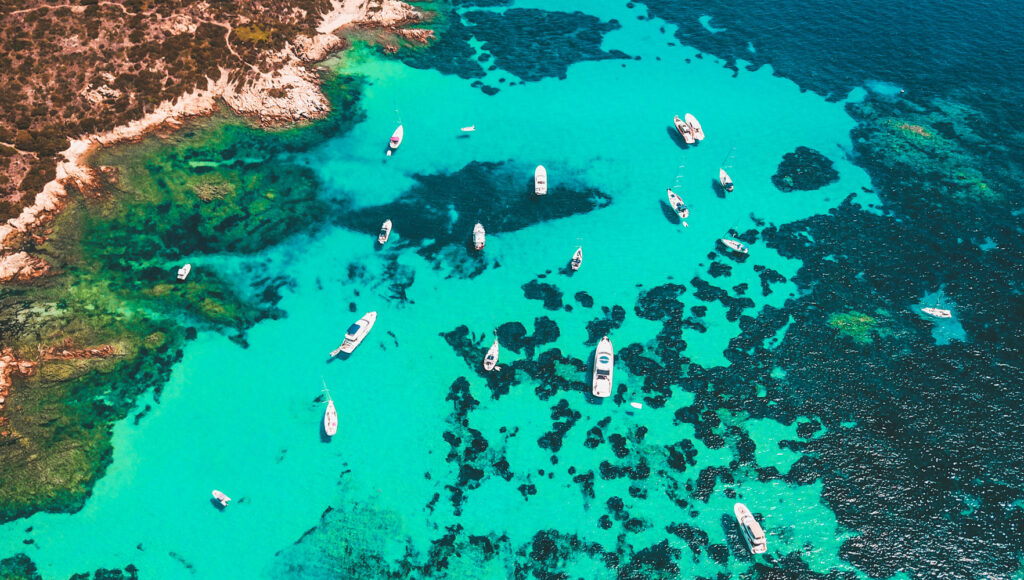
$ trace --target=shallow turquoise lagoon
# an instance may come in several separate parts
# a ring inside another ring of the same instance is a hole
[[[705,332],[684,328],[685,355],[704,368],[729,364],[723,353],[740,331],[720,303],[697,301],[691,281],[696,275],[728,291],[747,283],[748,316],[793,297],[795,285],[780,281],[763,297],[756,266],[770,267],[788,280],[801,266],[754,241],[747,261],[714,258],[732,267],[726,278],[707,275],[718,237],[826,212],[853,193],[863,206],[876,203],[866,174],[847,159],[852,121],[841,104],[828,102],[765,69],[731,71],[712,56],[675,44],[672,26],[657,19],[637,20],[636,11],[605,2],[585,9],[603,20],[617,19],[622,27],[606,35],[602,48],[635,57],[574,63],[564,77],[508,86],[514,75],[492,70],[485,81],[502,89],[491,97],[460,78],[381,59],[360,48],[329,63],[369,80],[362,100],[366,121],[292,160],[310,165],[322,182],[322,194],[364,212],[403,199],[421,176],[456,173],[472,162],[499,163],[508,186],[471,192],[480,198],[524,196],[535,165],[545,164],[553,193],[534,203],[559,205],[558,190],[596,189],[612,198],[606,208],[490,234],[482,256],[472,256],[458,243],[418,253],[427,244],[402,235],[415,227],[413,212],[376,217],[395,219],[392,241],[377,250],[373,234],[335,226],[311,238],[298,237],[260,256],[193,259],[194,266],[232,273],[251,262],[297,281],[280,305],[288,317],[255,326],[244,349],[221,335],[203,334],[190,343],[155,409],[137,425],[129,419],[115,428],[113,463],[80,514],[41,514],[0,527],[0,545],[24,548],[47,578],[133,563],[149,578],[241,578],[289,576],[289,547],[318,523],[325,509],[362,511],[357,526],[316,532],[304,541],[330,565],[333,546],[386,528],[390,539],[374,547],[386,562],[425,552],[450,526],[461,525],[469,534],[506,536],[510,550],[483,565],[470,554],[450,560],[450,575],[505,578],[539,530],[559,530],[612,551],[624,540],[630,554],[665,540],[683,552],[679,562],[685,577],[746,570],[752,562],[735,551],[724,565],[691,550],[665,527],[680,522],[703,529],[712,544],[736,544],[729,489],[764,519],[771,555],[798,553],[815,570],[852,569],[837,556],[846,534],[820,500],[820,484],[797,486],[778,480],[761,483],[753,471],[681,510],[667,492],[696,479],[699,470],[736,460],[735,448],[707,449],[673,413],[694,400],[683,376],[664,407],[631,408],[629,401],[644,402],[643,378],[616,366],[616,382],[626,385],[625,399],[594,402],[578,391],[561,391],[545,402],[535,392],[538,382],[520,371],[510,393],[494,401],[485,381],[440,335],[466,325],[483,355],[496,326],[518,320],[533,334],[535,318],[547,316],[559,327],[558,339],[536,348],[587,361],[592,355],[586,323],[606,317],[601,308],[623,307],[625,320],[609,334],[618,348],[635,343],[653,360],[661,323],[639,318],[633,309],[641,292],[670,282],[687,286],[686,307],[706,306]],[[479,403],[465,418],[490,444],[485,456],[509,461],[510,481],[486,473],[457,509],[449,499],[460,470],[442,434],[461,429],[448,389],[462,376]],[[602,460],[620,464],[607,445],[585,447],[586,431],[607,417],[606,433],[647,433],[630,441],[631,459],[642,457],[653,469],[648,480],[596,478],[593,499],[584,495],[567,470],[598,472]],[[800,145],[817,150],[833,161],[840,180],[817,191],[779,192],[770,181],[782,157]],[[723,415],[720,430],[740,426],[756,444],[756,464],[786,473],[801,453],[778,447],[779,441],[797,439],[795,425]],[[563,438],[556,465],[536,441],[552,428],[551,407],[563,398],[581,417]],[[379,311],[377,325],[351,358],[326,362],[350,323],[369,310]],[[672,116],[690,112],[699,117],[708,139],[684,150],[671,133]],[[328,443],[319,434],[321,376],[330,388],[341,420],[337,435]],[[611,497],[621,497],[630,516],[645,523],[638,531],[597,525]],[[666,447],[684,438],[693,442],[696,464],[680,474],[665,470]],[[563,562],[565,572],[590,579],[615,576],[600,558],[582,555]],[[537,279],[557,287],[570,311],[525,298],[522,286]],[[691,209],[687,228],[668,219],[663,209],[666,187],[674,187]],[[724,164],[737,185],[723,199],[711,185]],[[401,121],[406,140],[392,159],[383,157],[388,137]],[[584,247],[584,266],[573,277],[560,273],[578,245]],[[208,500],[215,487],[235,499],[220,512]],[[392,286],[397,276],[414,279],[401,301]],[[571,380],[590,381],[567,364],[558,372]],[[479,276],[463,276],[467,265],[487,265]],[[544,10],[577,9],[568,3],[544,3]],[[527,358],[506,348],[500,363]],[[582,291],[595,303],[587,309],[573,297]],[[647,498],[632,497],[630,485],[642,485]],[[458,129],[477,126],[467,138]],[[322,574],[309,567],[303,578]]]

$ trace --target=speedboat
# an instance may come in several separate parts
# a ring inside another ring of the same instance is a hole
[[[324,381],[324,390],[328,401],[323,420],[324,433],[328,436],[332,436],[336,433],[338,425],[338,419],[335,406]]]
[[[766,538],[763,530],[753,516],[749,509],[743,503],[736,503],[734,506],[734,512],[740,527],[741,533],[752,554],[761,554],[767,552]]]
[[[583,248],[579,247],[574,254],[570,263],[570,266],[573,271],[577,271],[580,267],[582,263],[582,249]]]
[[[372,328],[378,314],[374,311],[366,314],[366,315],[349,327],[342,345],[330,353],[332,358],[340,353],[351,353],[362,341]]]
[[[486,235],[484,228],[481,223],[477,223],[473,230],[473,238],[474,248],[477,250],[481,250],[484,248]]]
[[[723,239],[725,238],[719,240],[724,246],[733,251],[739,253],[744,254],[748,254],[748,250],[747,247],[738,241],[730,239]]]
[[[669,203],[673,210],[678,214],[681,219],[686,219],[689,215],[689,210],[683,202],[681,198],[670,189],[668,189],[667,192]]]
[[[934,317],[939,318],[951,318],[952,314],[950,310],[946,309],[942,309],[935,307],[925,307],[920,310],[925,313]]]
[[[378,241],[381,245],[388,241],[392,228],[392,221],[388,218],[382,225],[378,237]]]
[[[475,130],[475,125],[471,125],[471,126],[462,127],[461,130],[463,132],[474,132]]]
[[[538,165],[535,171],[535,195],[546,195],[548,186],[546,170],[543,165]]]
[[[483,362],[483,366],[484,370],[489,371],[493,370],[498,361],[499,353],[499,343],[497,337],[494,342],[487,352]]]
[[[685,116],[686,123],[690,128],[693,134],[694,139],[701,142],[705,137],[704,133],[701,126],[696,117],[689,113],[688,112]]]
[[[391,137],[389,143],[389,149],[387,153],[388,156],[401,145],[404,137],[404,130],[402,125],[399,125]]]
[[[217,490],[213,490],[212,494],[215,500],[219,502],[222,507],[226,507],[231,500],[230,498],[223,493]]]
[[[610,396],[612,389],[614,356],[612,344],[608,337],[604,336],[599,343],[595,352],[594,367],[594,372],[592,386],[592,392],[595,397],[606,397]]]
[[[190,263],[186,263],[185,265],[178,269],[177,274],[177,281],[185,281],[190,272],[192,267]]]
[[[677,130],[687,144],[693,144],[695,140],[691,127],[682,119],[678,116],[675,116],[673,121]]]
[[[726,192],[732,192],[734,188],[734,185],[731,179],[724,169],[720,168],[719,180],[722,187]]]

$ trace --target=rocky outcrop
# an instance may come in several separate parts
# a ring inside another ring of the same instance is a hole
[[[12,349],[8,348],[0,349],[0,411],[2,411],[10,394],[11,379],[14,374],[19,374],[23,376],[28,376],[33,373],[37,363],[29,361],[23,361],[16,358]],[[6,419],[0,416],[0,425],[6,425]],[[4,430],[0,435],[4,436],[8,436],[8,431]]]
[[[279,125],[325,116],[330,109],[330,104],[320,89],[318,77],[295,60],[291,52],[280,54],[281,64],[275,67],[272,73],[262,74],[243,86],[224,92],[223,99],[236,113],[254,118],[264,125]]]
[[[426,42],[433,37],[433,31],[397,28],[422,19],[422,14],[410,5],[398,0],[336,0],[314,36],[300,35],[287,47],[272,57],[265,68],[268,72],[252,71],[234,82],[229,71],[221,68],[219,79],[208,79],[206,88],[196,90],[172,101],[166,101],[144,117],[100,134],[90,135],[73,140],[69,148],[60,154],[64,161],[58,164],[55,178],[38,193],[33,204],[23,209],[20,215],[0,225],[0,282],[25,281],[44,275],[48,270],[47,263],[27,253],[22,243],[31,228],[36,229],[52,219],[63,207],[62,200],[71,186],[86,192],[98,184],[97,174],[85,161],[94,147],[135,140],[158,128],[176,128],[192,117],[208,115],[216,110],[220,98],[237,114],[251,118],[266,126],[276,126],[325,117],[331,105],[320,89],[320,79],[305,65],[320,61],[344,46],[345,40],[331,33],[345,25],[359,24],[388,29],[411,41]]]

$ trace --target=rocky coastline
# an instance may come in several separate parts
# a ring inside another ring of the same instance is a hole
[[[270,55],[262,68],[240,76],[221,67],[218,80],[207,79],[207,86],[163,102],[154,110],[141,118],[107,131],[80,136],[71,140],[69,147],[60,153],[55,177],[36,194],[34,202],[23,209],[19,215],[0,225],[0,282],[25,282],[45,275],[50,271],[46,261],[31,254],[24,246],[26,240],[42,241],[44,234],[41,230],[65,207],[63,200],[70,190],[88,191],[98,186],[97,171],[89,165],[90,154],[97,148],[137,140],[156,130],[175,130],[191,118],[211,115],[223,103],[235,114],[252,120],[269,129],[326,117],[331,105],[321,90],[320,77],[311,67],[346,46],[345,31],[362,28],[377,29],[414,43],[426,43],[434,37],[431,30],[406,28],[425,19],[423,13],[400,0],[332,0],[332,10],[324,15],[315,35],[297,35],[284,49]],[[394,42],[385,42],[385,50],[392,52],[398,48]]]

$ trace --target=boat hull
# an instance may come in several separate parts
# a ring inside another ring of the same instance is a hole
[[[613,347],[611,342],[606,335],[599,343],[595,352],[594,365],[594,374],[592,384],[592,394],[596,397],[604,398],[611,395],[613,380],[614,354]]]
[[[686,113],[685,118],[686,123],[690,128],[693,136],[696,141],[702,141],[705,137],[702,127],[696,118],[692,114]]]
[[[669,189],[667,193],[670,207],[679,215],[680,219],[686,219],[689,215],[689,211],[680,197]]]
[[[747,507],[741,503],[734,504],[734,513],[740,528],[741,535],[752,554],[764,554],[767,550],[766,539],[763,530]]]
[[[474,228],[473,235],[473,242],[475,250],[481,250],[484,248],[486,241],[486,233],[482,225],[478,223]]]
[[[343,344],[333,351],[330,356],[334,357],[342,353],[350,354],[363,341],[374,325],[377,316],[377,312],[370,312],[353,325],[360,327],[353,332],[351,329],[346,335]]]
[[[489,371],[493,370],[498,361],[500,347],[497,338],[488,351],[483,362],[483,367],[485,371]]]
[[[231,499],[223,493],[218,490],[213,490],[212,494],[214,499],[223,507],[227,507]]]
[[[541,165],[536,167],[534,183],[535,187],[535,195],[541,196],[547,194],[548,189],[546,169]]]
[[[750,251],[743,244],[737,241],[729,239],[721,239],[720,242],[729,250],[737,253],[746,255]]]
[[[324,431],[327,436],[332,436],[336,433],[338,425],[338,420],[335,406],[332,400],[328,400],[328,404],[325,413],[323,421]]]
[[[693,144],[695,141],[692,130],[684,120],[677,116],[675,116],[673,121],[676,128],[679,133],[687,144]]]
[[[191,264],[186,264],[180,268],[177,272],[177,281],[185,281],[191,271]]]
[[[934,317],[939,318],[951,318],[952,314],[950,310],[928,307],[930,308],[922,308],[922,312]]]
[[[570,263],[570,266],[573,271],[578,271],[581,266],[582,262],[582,249],[578,248],[574,254],[572,259]]]
[[[378,237],[378,242],[383,245],[388,241],[392,228],[392,223],[390,219],[384,222],[381,227]]]
[[[395,150],[401,145],[404,138],[404,128],[401,124],[393,134],[390,139],[389,144],[389,150]]]
[[[726,192],[732,192],[734,188],[734,185],[731,179],[725,171],[724,169],[720,169],[720,175],[719,180],[722,187]]]

